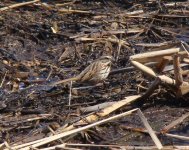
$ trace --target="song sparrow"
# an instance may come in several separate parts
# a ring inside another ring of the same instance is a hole
[[[71,81],[87,82],[98,83],[101,81],[105,80],[108,76],[110,72],[111,64],[113,57],[111,56],[103,56],[93,62],[83,70],[80,74],[75,77],[74,77],[67,79],[55,82],[50,85],[56,85]]]

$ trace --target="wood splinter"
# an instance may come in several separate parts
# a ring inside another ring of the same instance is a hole
[[[144,53],[131,56],[130,55],[130,60],[133,61],[137,61],[141,63],[144,63],[152,61],[158,61],[162,59],[162,57],[166,56],[170,56],[174,54],[174,53],[178,53],[180,50],[180,48],[172,48],[171,49],[161,50],[159,51],[155,51]]]
[[[146,66],[136,61],[131,61],[132,65],[134,66],[143,72],[152,77],[157,77],[156,73],[149,67]]]
[[[0,12],[3,11],[15,8],[23,6],[32,4],[38,2],[40,2],[40,0],[35,0],[31,1],[20,3],[15,4],[8,6],[0,8]]]
[[[180,65],[180,59],[178,55],[179,54],[174,54],[173,57],[174,73],[176,84],[176,86],[179,87],[181,86],[183,82],[183,78],[181,73],[182,71]]]
[[[177,96],[181,96],[188,93],[189,91],[189,84],[188,82],[184,82],[183,80],[182,71],[180,65],[180,56],[179,58],[178,54],[175,54],[173,57],[174,73],[175,77],[176,87],[178,88],[177,92]]]
[[[171,56],[164,56],[162,60],[158,65],[157,63],[157,67],[156,67],[158,72],[162,72],[166,65],[172,60]]]

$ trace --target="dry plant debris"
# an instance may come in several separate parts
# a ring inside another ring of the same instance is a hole
[[[189,149],[188,125],[189,87],[189,2],[185,0],[181,1],[141,0],[98,1],[76,0],[71,1],[47,0],[1,0],[0,5],[0,103],[0,149],[11,149],[20,150],[39,149],[43,150],[64,149],[181,149]],[[113,56],[115,60],[112,65],[110,74],[103,83],[97,84],[71,82],[61,85],[52,86],[53,83],[76,76],[85,68],[103,55]]]

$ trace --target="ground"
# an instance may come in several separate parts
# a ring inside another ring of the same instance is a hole
[[[102,86],[90,89],[73,89],[87,85],[80,83],[73,83],[71,102],[69,107],[70,84],[53,87],[47,86],[52,82],[72,77],[78,74],[94,60],[107,53],[112,55],[116,60],[112,66],[112,71],[123,68],[130,67],[129,57],[135,54],[178,46],[180,41],[189,42],[188,15],[189,7],[185,5],[186,1],[181,1],[176,5],[170,5],[173,1],[157,3],[156,1],[128,1],[124,0],[114,1],[90,1],[80,0],[72,2],[55,0],[32,4],[2,11],[0,15],[0,57],[1,105],[0,109],[1,143],[6,141],[10,144],[20,144],[45,137],[50,133],[49,127],[55,130],[67,123],[71,124],[75,121],[88,114],[80,111],[80,108],[102,103],[122,100],[124,97],[144,93],[153,80],[136,69],[119,73],[111,73]],[[87,139],[87,134],[82,133],[71,138],[66,142],[75,143],[115,144],[122,145],[139,145],[143,146],[154,145],[149,135],[131,130],[126,129],[122,126],[137,128],[145,128],[137,114],[135,113],[131,115],[94,128],[87,132],[89,137]],[[153,129],[159,131],[165,126],[184,114],[188,112],[188,95],[177,98],[174,93],[165,87],[161,86],[154,94],[141,102],[132,103],[130,106],[121,108],[109,116],[111,116],[137,107],[141,109]],[[189,143],[182,140],[178,140],[161,135],[158,135],[163,145],[183,145]],[[180,135],[187,135],[188,122],[183,121],[183,123],[170,130],[169,133],[174,133]],[[18,1],[5,0],[0,2],[1,8],[17,3]],[[142,43],[163,43],[167,43],[163,46],[149,47]],[[29,121],[26,119],[39,117],[40,114],[49,114],[50,116],[36,119]],[[106,44],[108,41],[112,47],[107,48]],[[119,51],[119,40],[123,42]],[[68,3],[63,6],[56,6],[61,3]],[[146,88],[138,88],[139,83]],[[72,12],[67,10],[77,10]]]

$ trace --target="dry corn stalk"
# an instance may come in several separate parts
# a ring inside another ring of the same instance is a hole
[[[189,93],[189,83],[186,81],[184,81],[183,76],[184,71],[182,71],[181,66],[181,62],[188,63],[189,63],[189,57],[187,52],[185,51],[180,51],[180,48],[172,48],[170,49],[163,50],[157,51],[149,52],[135,55],[131,56],[130,59],[131,64],[138,69],[149,76],[159,80],[160,81],[159,83],[167,84],[168,85],[174,87],[176,95],[179,96],[181,96],[185,94]],[[174,74],[174,79],[165,75],[162,75],[162,72],[168,63],[172,63],[173,64]],[[153,70],[153,69],[149,67],[144,65],[143,63],[149,63],[151,62],[157,62],[156,69],[157,70]]]

